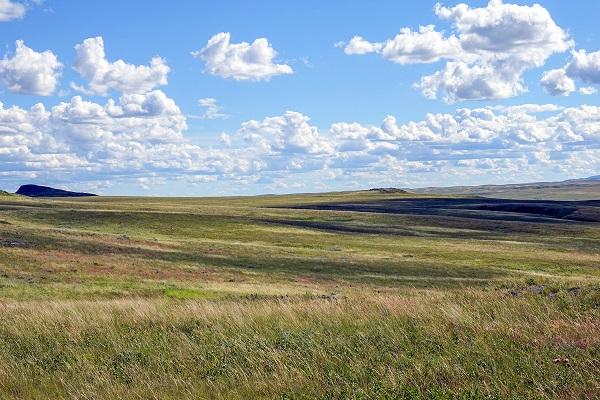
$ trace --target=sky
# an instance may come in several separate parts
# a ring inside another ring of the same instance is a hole
[[[109,195],[201,196],[330,191],[388,187],[419,187],[564,180],[600,174],[600,32],[597,28],[600,1],[503,2],[499,0],[459,2],[337,1],[131,1],[0,0],[0,189],[15,191],[21,184],[32,183]]]

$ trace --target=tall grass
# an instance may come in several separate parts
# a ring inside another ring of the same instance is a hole
[[[0,398],[224,398],[428,398],[595,398],[599,395],[600,317],[596,296],[591,291],[575,296],[564,292],[552,300],[542,295],[509,296],[506,291],[452,290],[410,290],[398,295],[373,295],[342,298],[310,296],[238,300],[180,301],[135,299],[104,301],[10,302],[0,306]]]

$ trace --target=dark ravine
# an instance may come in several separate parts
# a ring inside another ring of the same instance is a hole
[[[23,185],[17,190],[16,194],[22,195],[30,197],[82,197],[97,196],[96,194],[80,192],[75,192],[43,186],[29,184],[27,185]]]

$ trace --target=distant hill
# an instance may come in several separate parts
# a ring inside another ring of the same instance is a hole
[[[45,186],[33,185],[30,184],[21,186],[16,193],[22,195],[30,197],[79,197],[96,196],[95,194],[69,191],[54,188]]]
[[[588,178],[574,179],[569,180],[562,182],[565,183],[583,183],[587,182],[592,183],[600,182],[600,175],[595,175],[597,176],[586,177]]]
[[[402,189],[390,187],[386,188],[372,188],[368,190],[371,192],[375,192],[387,194],[391,194],[395,193],[400,194],[406,194],[410,193],[409,191]]]
[[[556,200],[595,200],[600,199],[600,175],[579,179],[574,179],[558,182],[542,182],[515,184],[497,185],[465,186],[443,187],[430,187],[411,189],[414,193],[425,194],[468,195],[513,199]]]

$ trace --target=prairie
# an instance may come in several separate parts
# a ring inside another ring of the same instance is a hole
[[[112,197],[33,199],[14,196],[0,196],[0,399],[188,398],[373,399],[512,398],[516,399],[597,398],[600,394],[600,222],[598,202],[503,203],[452,195],[363,192],[224,198],[180,198]]]

